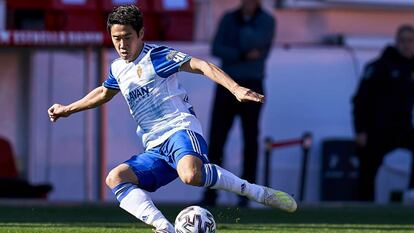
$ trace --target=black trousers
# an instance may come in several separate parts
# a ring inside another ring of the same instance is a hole
[[[223,161],[224,153],[224,149],[227,137],[236,116],[240,117],[242,126],[244,147],[243,152],[243,165],[241,177],[250,182],[256,182],[256,176],[258,153],[259,120],[262,107],[262,103],[248,102],[241,103],[228,90],[217,84],[210,125],[209,150],[209,158],[210,162],[221,166]],[[255,80],[253,81],[237,81],[240,85],[251,89],[259,93],[263,94],[263,80]],[[203,200],[210,199],[210,201],[215,203],[216,193],[212,188],[206,191]]]
[[[359,197],[361,201],[375,201],[375,180],[378,170],[381,165],[386,154],[397,148],[404,148],[410,150],[412,155],[411,164],[411,173],[409,183],[409,188],[414,188],[414,128],[405,132],[392,132],[370,133],[367,134],[367,143],[365,147],[356,148],[360,159],[359,180]]]

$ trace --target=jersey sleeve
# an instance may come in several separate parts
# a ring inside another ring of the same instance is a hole
[[[113,76],[112,69],[110,69],[107,79],[104,81],[102,85],[107,88],[109,89],[113,89],[118,90],[120,89],[117,80],[116,82],[116,78]]]
[[[154,69],[158,76],[163,77],[161,78],[166,78],[179,71],[180,66],[191,59],[191,56],[168,47],[164,46],[159,47],[152,50],[150,55],[151,59]]]

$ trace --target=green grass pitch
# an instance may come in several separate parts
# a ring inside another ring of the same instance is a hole
[[[273,209],[267,208],[251,209],[247,208],[227,207],[208,208],[215,217],[218,227],[217,232],[224,233],[250,233],[254,232],[271,233],[293,232],[297,233],[314,232],[364,232],[368,233],[377,232],[414,232],[414,206],[390,205],[325,204],[300,206],[300,208],[296,213],[290,214]],[[63,232],[90,233],[135,233],[139,232],[146,233],[152,232],[150,227],[141,223],[122,210],[115,204],[81,204],[29,203],[19,204],[14,201],[12,205],[2,201],[0,205],[0,233],[30,233],[34,232],[49,233]],[[158,205],[166,216],[172,222],[180,210],[187,205]]]

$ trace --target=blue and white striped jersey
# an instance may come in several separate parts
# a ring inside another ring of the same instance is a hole
[[[141,53],[135,61],[129,62],[121,59],[117,59],[112,62],[108,78],[104,81],[103,86],[107,88],[116,89],[120,90],[126,100],[133,118],[138,123],[137,134],[142,137],[143,144],[147,150],[158,145],[179,130],[186,129],[202,134],[201,124],[196,117],[188,100],[187,92],[179,85],[176,75],[181,65],[192,58],[188,55],[168,47],[150,44],[145,43]]]

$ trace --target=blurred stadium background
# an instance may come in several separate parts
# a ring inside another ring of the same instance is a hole
[[[131,156],[142,151],[141,143],[135,134],[135,125],[121,96],[99,109],[77,114],[53,124],[49,122],[46,111],[53,102],[68,103],[81,97],[94,87],[100,84],[107,74],[109,62],[117,56],[111,45],[105,26],[107,15],[115,5],[134,3],[141,7],[144,13],[146,40],[169,45],[192,55],[217,62],[210,54],[210,42],[222,13],[238,5],[238,0],[0,0],[0,136],[7,139],[11,144],[19,176],[33,184],[51,183],[54,190],[47,195],[47,200],[61,202],[116,202],[111,193],[103,184],[105,174],[113,167]],[[307,131],[313,135],[305,171],[303,203],[320,203],[326,201],[352,201],[358,163],[352,153],[335,152],[323,153],[322,143],[332,139],[351,140],[353,136],[351,117],[351,98],[358,83],[361,70],[367,61],[374,58],[385,45],[392,42],[395,30],[402,23],[414,23],[414,0],[262,0],[263,5],[278,18],[277,36],[267,64],[266,92],[267,100],[262,117],[262,144],[259,164],[262,172],[264,165],[265,138],[269,137],[276,141],[301,137]],[[272,150],[269,184],[298,196],[300,191],[302,154],[300,146]],[[388,155],[377,179],[377,203],[388,203],[394,191],[403,190],[408,182],[408,165],[411,158],[407,151],[399,150]],[[194,75],[180,73],[182,83],[186,88],[207,136],[208,132],[213,83]],[[194,203],[201,198],[202,189],[183,186],[177,181],[153,194],[154,203]],[[240,129],[233,127],[226,149],[227,153],[224,166],[238,175],[241,157]],[[222,204],[236,204],[236,196],[222,192],[218,201]],[[263,184],[265,177],[261,171],[258,182]],[[341,195],[347,190],[352,190],[346,195]]]

